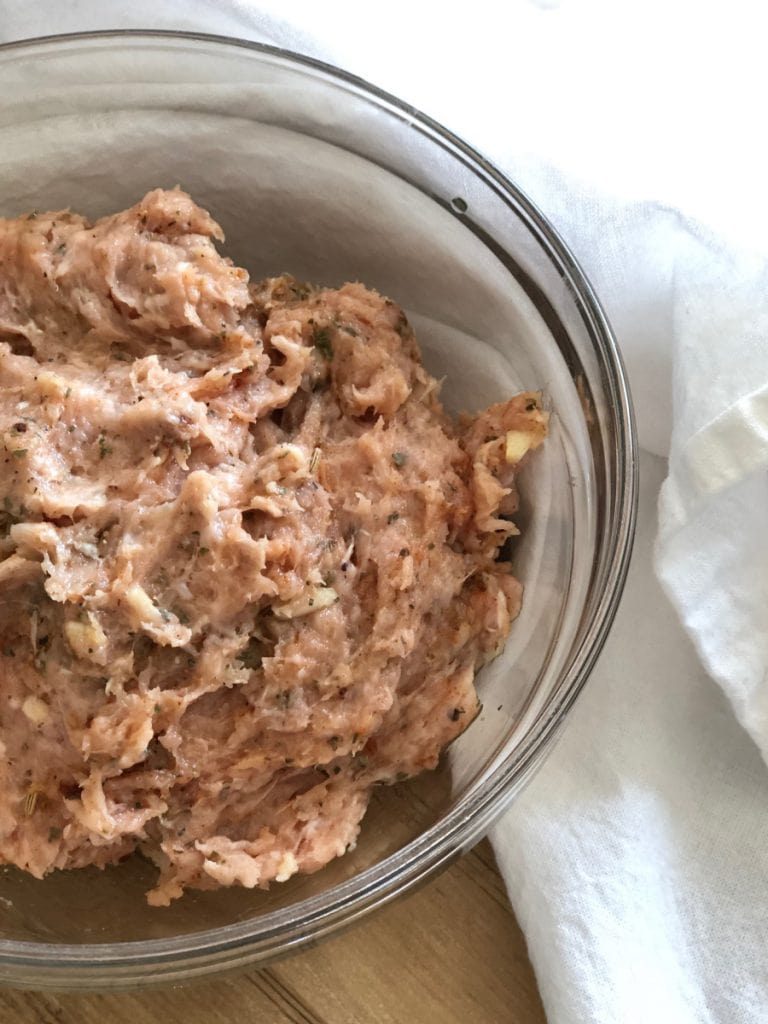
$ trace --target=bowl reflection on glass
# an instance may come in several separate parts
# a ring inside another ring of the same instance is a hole
[[[227,253],[256,278],[284,271],[328,286],[359,279],[406,307],[432,374],[447,377],[442,396],[452,412],[477,410],[522,388],[542,390],[552,414],[550,438],[524,473],[514,565],[526,589],[524,605],[503,654],[483,671],[479,684],[484,713],[454,745],[438,771],[402,786],[377,789],[356,849],[321,872],[261,891],[191,892],[168,909],[150,909],[143,899],[155,870],[138,857],[114,868],[58,873],[41,882],[10,869],[0,871],[0,977],[5,984],[91,988],[181,979],[250,962],[264,962],[343,926],[413,886],[473,844],[499,815],[549,750],[599,651],[617,604],[626,571],[634,523],[635,459],[631,407],[619,355],[604,317],[578,266],[545,220],[514,186],[461,141],[413,109],[328,66],[267,47],[208,37],[154,33],[113,33],[32,41],[0,48],[0,215],[70,206],[93,217],[129,206],[151,187],[181,185],[224,226]]]

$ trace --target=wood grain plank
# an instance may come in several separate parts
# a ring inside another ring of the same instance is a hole
[[[4,1024],[272,1024],[546,1024],[523,939],[510,908],[489,844],[483,843],[428,885],[345,933],[267,969],[186,986],[147,991],[85,995],[0,991],[0,1021]]]
[[[290,1018],[298,1024],[324,1024],[321,1018],[317,1016],[313,1008],[304,1002],[298,994],[288,985],[275,975],[271,969],[267,968],[260,971],[256,971],[245,975],[245,979],[271,998],[276,1005],[282,1008]]]
[[[0,994],[0,1019],[5,1024],[151,1024],[241,1024],[305,1024],[300,1018],[289,1016],[280,1005],[242,978],[229,978],[211,982],[139,992],[104,993],[88,995],[4,992]]]
[[[543,1024],[545,1020],[523,940],[507,902],[502,906],[494,894],[486,892],[465,869],[465,857],[428,886],[393,907],[385,909],[371,922],[302,954],[294,960],[271,968],[326,1024],[433,1024]]]

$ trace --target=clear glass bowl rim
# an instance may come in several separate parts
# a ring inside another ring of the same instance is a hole
[[[424,881],[483,836],[550,751],[568,713],[585,684],[604,643],[618,607],[630,561],[637,510],[637,442],[631,398],[622,358],[611,327],[589,282],[566,244],[533,202],[482,154],[429,116],[360,77],[312,57],[264,43],[207,33],[143,29],[123,29],[41,36],[0,44],[0,58],[7,52],[88,40],[195,42],[248,50],[324,74],[365,95],[418,125],[436,141],[459,155],[471,170],[493,186],[525,224],[570,287],[590,336],[609,390],[616,441],[614,456],[615,495],[609,523],[608,556],[603,561],[600,595],[578,651],[528,736],[495,770],[483,788],[462,798],[447,815],[416,839],[381,862],[328,891],[248,921],[166,939],[113,943],[67,944],[0,941],[0,983],[75,988],[94,988],[176,981],[276,958],[347,926],[375,908],[385,905]]]

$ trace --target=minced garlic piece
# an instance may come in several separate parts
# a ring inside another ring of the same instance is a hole
[[[288,850],[280,860],[275,878],[276,882],[282,882],[286,881],[299,870],[299,865],[293,853]]]
[[[525,431],[515,430],[511,430],[506,433],[505,454],[506,462],[513,465],[519,463],[532,446],[534,438],[532,434]]]
[[[331,587],[317,587],[307,589],[303,594],[293,600],[274,607],[273,612],[276,617],[283,619],[294,619],[328,607],[335,603],[338,599],[338,593]]]
[[[38,726],[42,725],[50,718],[50,711],[48,705],[41,699],[34,695],[30,695],[24,701],[22,705],[22,711],[29,721]]]
[[[88,660],[100,661],[104,655],[107,642],[107,637],[96,619],[91,616],[88,622],[71,621],[64,624],[64,631],[68,644],[77,657]]]
[[[125,591],[125,599],[132,612],[137,625],[161,625],[164,621],[161,612],[140,584],[133,584]]]

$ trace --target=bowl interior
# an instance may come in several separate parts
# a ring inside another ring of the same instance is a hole
[[[431,372],[445,379],[443,398],[453,412],[474,411],[523,387],[542,390],[553,415],[551,437],[525,475],[514,562],[526,589],[525,605],[503,654],[484,671],[479,685],[484,712],[429,777],[376,791],[357,850],[313,876],[294,879],[267,892],[238,890],[190,894],[167,910],[150,909],[143,900],[154,870],[138,857],[110,870],[60,873],[40,883],[11,869],[0,870],[0,952],[18,950],[16,943],[44,943],[53,958],[61,945],[177,940],[209,930],[241,922],[243,941],[270,925],[276,950],[288,935],[312,934],[304,913],[360,879],[388,898],[393,855],[426,834],[456,851],[471,842],[523,777],[523,762],[583,681],[585,653],[605,623],[605,588],[627,546],[627,465],[629,410],[607,332],[584,297],[579,273],[540,231],[534,212],[471,153],[413,112],[349,79],[282,54],[202,38],[124,35],[36,43],[0,50],[0,215],[69,206],[93,217],[132,205],[149,188],[179,184],[218,219],[227,234],[225,251],[256,278],[286,271],[328,285],[361,279],[406,307]]]

